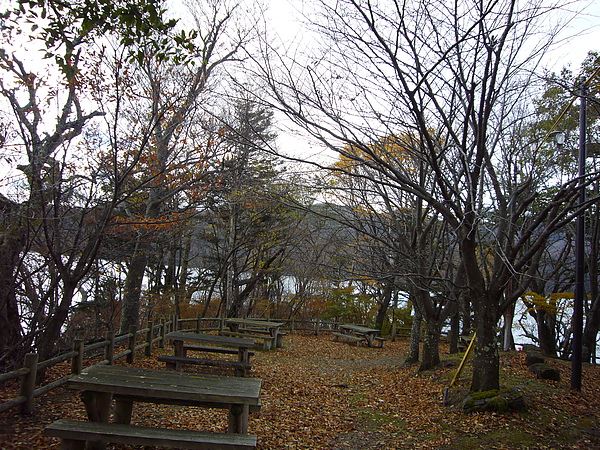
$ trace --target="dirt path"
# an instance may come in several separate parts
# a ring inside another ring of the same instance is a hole
[[[600,370],[596,367],[585,371],[584,393],[569,394],[567,365],[560,365],[564,380],[559,383],[538,381],[528,372],[521,355],[515,352],[502,357],[503,378],[509,386],[520,385],[530,392],[543,393],[544,397],[532,400],[534,407],[528,414],[489,414],[465,415],[457,406],[445,407],[441,404],[444,387],[448,385],[459,360],[446,360],[439,369],[431,373],[419,374],[416,367],[402,364],[407,350],[407,341],[386,342],[383,349],[370,349],[333,342],[330,336],[309,336],[290,334],[286,337],[285,348],[267,352],[255,352],[252,376],[263,379],[261,412],[251,415],[249,432],[258,436],[258,449],[321,449],[358,450],[382,449],[557,448],[600,448],[600,439],[593,434],[600,422]],[[46,425],[59,418],[82,419],[85,415],[80,401],[74,393],[59,389],[37,402],[33,416],[22,418],[13,411],[0,414],[0,449],[60,448],[55,440],[43,438],[40,433]],[[226,424],[224,411],[138,404],[134,411],[134,424],[224,431]],[[135,365],[160,368],[155,356],[151,358],[138,358]],[[457,399],[468,383],[466,378],[452,392]]]

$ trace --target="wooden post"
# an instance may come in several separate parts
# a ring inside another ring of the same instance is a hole
[[[114,423],[123,424],[129,425],[131,422],[133,401],[129,400],[118,399],[115,403],[114,410]]]
[[[175,331],[179,330],[179,326],[178,319],[177,315],[173,314],[175,315],[172,315],[172,326],[171,330],[174,331]]]
[[[395,342],[396,338],[397,330],[397,325],[395,322],[392,326],[392,330],[391,339],[392,342]]]
[[[28,373],[22,377],[20,395],[25,397],[26,401],[21,406],[21,415],[28,415],[32,413],[33,399],[33,391],[34,391],[37,374],[38,354],[34,353],[27,353],[25,356],[24,367],[29,369]]]
[[[126,362],[129,364],[132,364],[134,360],[136,342],[137,334],[137,326],[133,325],[131,325],[129,329],[129,334],[131,334],[130,339],[129,337],[128,347],[130,351],[126,358]]]
[[[200,325],[202,324],[201,315],[200,313],[197,313],[197,318],[196,333],[201,333],[202,326]]]
[[[109,343],[105,348],[105,361],[106,359],[108,365],[112,365],[114,362],[114,357],[115,335],[115,331],[107,331],[106,334],[106,339]]]
[[[164,344],[166,331],[167,324],[165,318],[161,318],[160,321],[160,329],[159,331],[160,335],[159,348],[164,348]]]
[[[148,321],[147,324],[147,328],[148,330],[146,334],[146,343],[147,345],[144,351],[145,356],[151,356],[152,354],[152,350],[153,332],[154,322],[152,321]]]
[[[82,370],[83,366],[84,347],[84,343],[83,339],[75,339],[73,343],[73,350],[78,352],[77,355],[72,358],[71,371],[72,374],[80,374]]]

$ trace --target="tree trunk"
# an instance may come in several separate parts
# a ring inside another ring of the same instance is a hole
[[[180,271],[177,283],[177,290],[175,293],[175,307],[176,315],[180,318],[180,307],[181,303],[188,302],[189,300],[187,284],[188,276],[188,271],[189,257],[191,246],[191,237],[188,236],[184,244],[184,246],[180,260]]]
[[[9,227],[0,234],[0,346],[0,350],[3,354],[6,350],[13,348],[19,342],[21,334],[21,328],[15,288],[20,257],[21,252],[24,246],[19,231],[20,227]],[[12,362],[11,358],[7,358],[3,364]]]
[[[419,371],[423,371],[433,369],[440,363],[439,348],[439,344],[441,328],[441,324],[436,321],[429,322],[426,322],[426,330],[423,345],[423,355]]]
[[[138,243],[130,262],[127,275],[125,282],[121,313],[120,328],[121,333],[127,333],[132,325],[138,326],[140,306],[140,295],[148,257],[146,252],[138,241]]]
[[[63,326],[67,320],[70,308],[71,307],[77,283],[64,282],[62,298],[44,325],[43,331],[36,339],[36,345],[38,352],[40,362],[44,361],[53,356],[56,350],[56,346],[61,335],[61,331]],[[45,369],[38,372],[38,381],[41,381],[45,375]]]
[[[462,329],[460,333],[462,335],[468,335],[472,334],[472,315],[471,317],[472,310],[470,296],[465,294],[461,294],[459,298],[460,304],[462,311]]]
[[[408,363],[415,363],[419,361],[420,352],[421,332],[421,328],[422,316],[418,309],[419,308],[414,308],[414,314],[412,323],[410,340],[409,351],[407,358],[405,362]]]
[[[393,280],[389,280],[391,281],[386,282],[377,314],[375,322],[378,329],[381,330],[383,329],[383,323],[385,319],[388,308],[391,300],[394,287]]]
[[[452,316],[450,324],[449,343],[449,354],[458,354],[458,346],[460,331],[460,314],[457,312]]]
[[[537,324],[539,345],[542,352],[545,356],[555,357],[557,353],[557,347],[555,331],[555,323],[556,319],[554,314],[539,308],[536,312],[536,320]]]
[[[473,374],[471,388],[472,391],[477,392],[499,389],[499,358],[497,332],[497,315],[493,300],[485,294],[482,298],[474,302],[476,306],[475,315],[476,338],[475,349],[475,354],[473,360]]]

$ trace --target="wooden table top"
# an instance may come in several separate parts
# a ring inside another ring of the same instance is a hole
[[[357,325],[347,324],[346,324],[338,326],[342,329],[344,329],[360,333],[367,334],[378,334],[379,330],[361,326]]]
[[[255,343],[253,339],[206,334],[189,332],[179,331],[174,331],[165,335],[165,338],[173,341],[176,340],[180,340],[188,342],[192,342],[213,344],[227,347],[248,348],[252,348]]]
[[[250,319],[236,318],[226,319],[226,323],[231,323],[235,324],[255,326],[257,327],[276,328],[280,327],[284,325],[284,323],[267,321],[267,320]]]
[[[262,380],[261,379],[199,374],[118,366],[97,366],[89,368],[86,372],[71,377],[66,384],[67,388],[97,392],[106,392],[134,399],[138,398],[142,401],[149,401],[171,403],[184,402],[188,404],[194,403],[237,404],[260,405],[259,398]]]

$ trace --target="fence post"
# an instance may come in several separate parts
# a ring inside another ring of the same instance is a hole
[[[159,330],[160,335],[159,348],[164,348],[164,344],[166,331],[167,324],[165,318],[161,318],[160,321],[160,332]]]
[[[146,334],[146,341],[147,345],[144,352],[145,356],[151,356],[152,354],[152,348],[153,332],[154,322],[152,321],[148,321],[147,324],[147,328],[148,330]]]
[[[201,323],[202,325],[201,314],[199,313],[197,313],[197,318],[196,333],[200,333],[201,331]]]
[[[177,315],[173,314],[172,317],[172,331],[176,331],[179,330],[179,326],[178,319]]]
[[[109,343],[105,348],[105,360],[107,360],[107,365],[112,365],[114,362],[114,357],[115,335],[115,331],[107,331],[106,334],[106,339]]]
[[[84,347],[84,343],[83,339],[75,339],[73,342],[73,350],[78,352],[72,359],[71,370],[71,374],[80,374],[82,370],[83,366]]]
[[[392,330],[391,341],[395,343],[397,331],[397,325],[395,322],[392,326]]]
[[[28,415],[32,413],[33,399],[33,391],[34,391],[37,374],[38,354],[34,353],[26,353],[24,361],[24,367],[28,368],[29,372],[22,377],[20,395],[25,397],[26,401],[21,406],[21,415]]]
[[[131,334],[128,345],[130,351],[126,358],[126,362],[130,364],[133,363],[134,359],[135,347],[137,335],[137,328],[135,325],[131,325],[129,329],[129,334]]]

